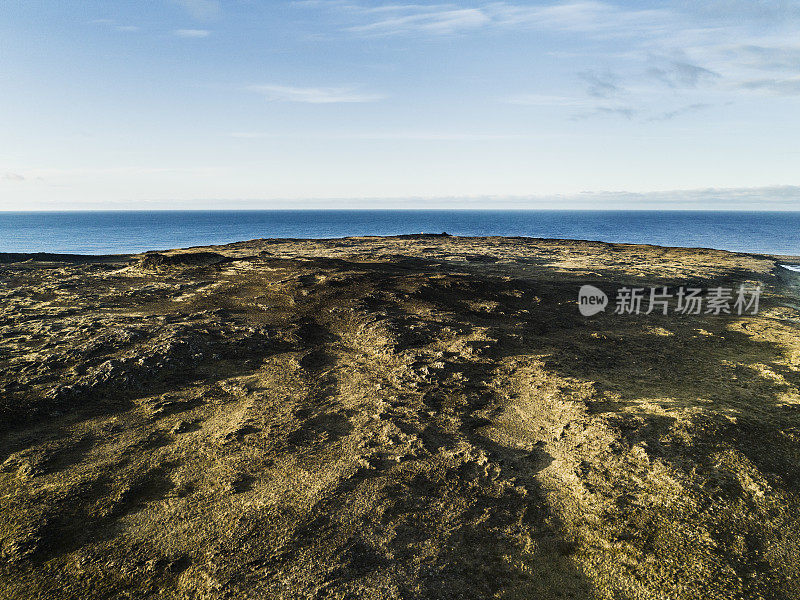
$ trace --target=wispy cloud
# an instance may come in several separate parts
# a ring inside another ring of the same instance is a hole
[[[698,65],[682,61],[671,61],[666,67],[653,67],[648,70],[649,75],[671,87],[696,87],[703,82],[710,82],[720,78],[720,74]]]
[[[609,107],[598,107],[596,110],[597,113],[602,114],[620,116],[630,120],[634,118],[638,113],[639,111],[633,108],[627,107],[619,107],[615,108]]]
[[[503,2],[486,4],[484,9],[491,17],[492,22],[502,26],[508,26],[602,34],[625,35],[635,35],[644,32],[656,32],[664,29],[673,18],[669,11],[661,9],[624,9],[610,3],[588,0],[587,1],[567,2],[536,6],[520,5]]]
[[[574,121],[579,121],[599,116],[605,116],[620,117],[628,120],[632,120],[638,115],[640,111],[632,107],[622,106],[624,107],[617,107],[599,106],[592,111],[575,115],[570,119]]]
[[[549,106],[572,107],[585,107],[588,103],[587,99],[583,98],[542,94],[528,93],[522,93],[518,94],[513,94],[501,100],[506,103],[524,106]]]
[[[743,44],[724,50],[730,59],[738,62],[744,66],[755,69],[796,72],[800,73],[800,45],[795,44],[767,46],[751,44]]]
[[[800,95],[800,76],[794,78],[786,79],[768,78],[743,81],[737,85],[742,89],[749,90],[764,91],[772,94],[789,96]]]
[[[520,134],[515,134],[468,132],[445,132],[402,131],[398,132],[336,132],[332,133],[322,132],[311,134],[252,132],[235,132],[230,134],[231,137],[242,139],[275,139],[292,138],[337,140],[394,141],[455,141],[462,142],[475,141],[479,142],[523,139],[531,137]]]
[[[211,32],[209,30],[201,29],[179,29],[174,31],[174,35],[178,37],[185,38],[204,38],[209,36]]]
[[[653,107],[642,106],[637,108],[633,106],[596,106],[591,98],[577,98],[531,94],[527,95],[522,94],[507,98],[504,102],[526,106],[558,107],[568,109],[580,108],[584,111],[573,115],[569,118],[574,121],[580,121],[600,117],[614,117],[642,122],[659,122],[670,121],[685,115],[715,108],[717,106],[729,106],[733,102],[727,102],[721,105],[717,105],[710,103],[692,103],[667,111],[653,112]]]
[[[174,0],[174,2],[180,6],[192,17],[199,20],[209,20],[217,18],[221,13],[221,3],[217,0]]]
[[[648,120],[652,122],[666,121],[670,121],[680,116],[684,115],[709,109],[713,107],[713,104],[703,103],[695,103],[678,108],[673,110],[667,111],[651,117]]]
[[[351,21],[359,21],[343,28],[348,32],[361,35],[394,35],[416,33],[435,35],[446,35],[486,28],[507,28],[569,31],[602,35],[627,36],[644,32],[651,33],[664,29],[671,15],[668,11],[659,9],[641,10],[623,9],[609,3],[592,0],[565,2],[534,6],[504,2],[485,2],[471,8],[450,4],[395,3],[376,7],[344,0],[306,0],[293,3],[296,7],[335,10]]]
[[[303,0],[293,3],[295,7],[331,15],[330,25],[341,35],[364,37],[476,35],[506,31],[533,31],[555,36],[569,36],[585,45],[588,38],[597,43],[597,68],[586,68],[577,75],[583,86],[583,99],[575,89],[526,89],[507,95],[503,102],[533,106],[576,106],[585,109],[579,117],[612,115],[645,121],[671,120],[698,110],[691,107],[722,104],[744,94],[800,95],[800,45],[796,33],[800,27],[800,0],[704,0],[698,3],[673,0],[649,5],[618,0],[540,0],[534,3],[520,0],[474,0],[468,4],[445,0],[425,4],[417,0],[390,0],[381,5],[363,0]]]
[[[703,17],[723,22],[727,20],[738,22],[745,20],[756,22],[760,24],[779,23],[784,23],[789,20],[800,19],[800,3],[795,0],[706,0],[682,3],[682,7],[689,12]]]
[[[624,91],[619,84],[619,77],[608,71],[601,73],[590,71],[578,73],[579,78],[583,80],[588,85],[587,92],[590,96],[598,98],[608,98],[616,95]]]
[[[0,177],[3,181],[16,182],[22,182],[26,180],[26,177],[18,173],[12,172],[3,173]]]
[[[462,31],[479,28],[489,23],[492,19],[479,9],[439,9],[427,10],[423,7],[414,7],[409,14],[403,14],[410,7],[398,7],[393,16],[361,25],[349,27],[348,31],[360,34],[392,35],[413,32],[420,32],[432,34],[450,34]]]
[[[136,32],[140,31],[140,27],[133,25],[124,25],[118,24],[112,19],[103,18],[101,19],[95,19],[90,21],[91,24],[101,25],[106,26],[116,31],[125,32]]]
[[[692,189],[652,192],[591,192],[579,195],[564,195],[563,199],[570,205],[569,199],[576,200],[582,197],[588,200],[587,207],[603,205],[609,208],[642,208],[662,210],[667,209],[735,210],[750,209],[757,206],[759,210],[795,210],[800,199],[800,186],[791,186],[787,185],[746,188],[712,188]]]
[[[247,87],[248,90],[261,94],[268,100],[277,101],[316,104],[349,103],[363,103],[374,102],[384,99],[386,95],[357,92],[354,88],[342,87],[301,87],[277,85],[255,85]]]

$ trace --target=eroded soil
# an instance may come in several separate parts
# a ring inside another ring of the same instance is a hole
[[[798,291],[778,274],[776,258],[713,251],[523,239],[411,236],[318,241],[267,240],[141,256],[90,258],[0,255],[0,598],[217,598],[792,599],[800,597],[800,358]],[[576,300],[580,284],[594,284],[610,294],[623,285],[712,287],[764,282],[759,316],[661,315],[579,315]]]

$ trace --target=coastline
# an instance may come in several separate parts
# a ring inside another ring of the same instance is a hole
[[[610,243],[652,244],[673,247],[709,247],[741,252],[794,254],[800,246],[800,212],[734,211],[482,210],[433,210],[281,210],[241,211],[151,211],[0,214],[0,251],[15,252],[39,251],[88,254],[129,253],[213,244],[223,245],[245,239],[329,239],[370,235],[391,236],[421,232],[446,232],[463,237],[499,236],[573,240],[600,240]]]

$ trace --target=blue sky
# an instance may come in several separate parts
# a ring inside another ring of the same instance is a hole
[[[800,38],[800,0],[600,1],[527,2],[522,0],[456,2],[344,0],[269,1],[247,0],[3,0],[0,10],[0,209],[361,207],[752,208],[800,209]]]

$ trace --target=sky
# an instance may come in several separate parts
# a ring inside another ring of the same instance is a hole
[[[302,208],[593,208],[800,209],[800,0],[525,1],[321,0],[1,0],[0,5],[0,210]]]

